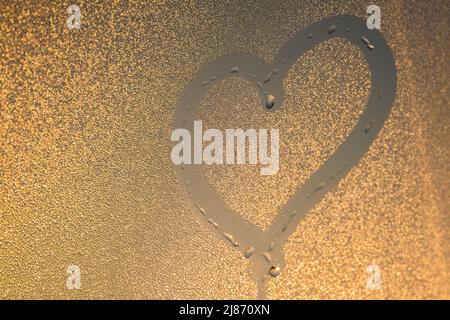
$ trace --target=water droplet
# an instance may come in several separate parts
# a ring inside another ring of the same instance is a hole
[[[273,71],[269,73],[264,81],[264,83],[266,83],[270,81],[273,75],[276,75],[278,73],[278,69],[274,69]]]
[[[334,25],[330,25],[328,28],[328,34],[331,34],[335,32],[337,28],[336,29],[336,25],[332,24]]]
[[[248,247],[247,247],[244,252],[245,259],[246,257],[247,259],[251,257],[254,253],[255,252],[255,248],[252,246]]]
[[[261,83],[259,82],[257,82],[257,87],[262,91],[263,91],[263,87]]]
[[[311,33],[307,35],[308,40],[309,39],[313,38],[314,34],[312,33]]]
[[[234,245],[232,246],[237,246],[235,247],[239,246],[239,243],[235,241],[232,235],[225,232],[223,232],[223,236],[230,242]]]
[[[289,216],[289,219],[283,227],[282,229],[283,233],[288,228],[291,223],[291,222],[297,213],[297,212],[295,209],[294,212],[293,210]],[[308,199],[310,197],[309,195]]]
[[[209,85],[209,81],[204,81],[201,85],[202,87],[207,85],[208,83]]]
[[[236,67],[231,68],[230,72],[232,73],[236,73],[239,72],[240,68],[239,70],[239,67],[235,66]]]
[[[367,134],[369,132],[375,121],[374,119],[371,119],[369,123],[369,124],[366,125],[364,129],[365,134]]]
[[[214,219],[209,218],[208,221],[209,223],[213,225],[216,229],[219,227],[218,223],[213,220]]]
[[[272,260],[272,258],[270,254],[266,252],[263,252],[262,255],[265,259],[266,261],[270,263]]]
[[[274,248],[274,242],[271,242],[269,246],[269,251],[272,251]]]
[[[223,232],[224,237],[228,240],[233,239],[232,235],[229,234],[225,232]]]
[[[325,187],[325,183],[323,182],[319,184],[314,191],[316,192],[317,191]]]
[[[365,43],[368,49],[372,50],[376,47],[375,46],[371,44],[369,40],[368,40],[364,35],[361,39],[363,43]]]
[[[215,81],[217,79],[216,76],[213,76],[211,79],[211,81]]]
[[[279,266],[272,266],[269,270],[269,272],[270,276],[275,277],[276,277],[280,274],[281,270]]]
[[[204,215],[206,214],[206,211],[199,205],[200,204],[196,202],[195,204],[201,213]]]
[[[311,198],[314,194],[315,193],[325,187],[325,183],[323,182],[319,184],[307,198],[309,198],[307,199]]]
[[[344,163],[330,178],[330,180],[332,180],[338,175],[342,172],[346,165],[345,161]]]
[[[275,96],[274,96],[270,94],[268,96],[267,94],[266,101],[266,106],[269,110],[270,109],[274,106],[275,100]]]

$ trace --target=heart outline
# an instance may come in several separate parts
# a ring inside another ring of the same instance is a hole
[[[240,53],[222,56],[203,67],[185,87],[177,102],[175,117],[175,128],[185,128],[193,132],[192,125],[201,100],[215,83],[236,75],[258,85],[261,101],[264,106],[267,93],[277,98],[275,107],[266,111],[273,112],[284,104],[283,80],[289,70],[304,54],[319,44],[333,38],[343,38],[360,48],[368,64],[371,75],[371,92],[363,112],[351,132],[332,155],[302,184],[281,208],[266,230],[261,230],[228,207],[206,180],[201,165],[177,166],[176,172],[179,179],[186,182],[186,192],[201,213],[208,219],[210,228],[221,233],[235,247],[253,246],[256,252],[251,256],[252,266],[252,275],[258,283],[258,297],[265,297],[265,284],[268,269],[272,266],[284,266],[283,245],[306,215],[357,164],[370,147],[389,116],[395,98],[397,83],[397,75],[393,54],[379,30],[368,30],[364,20],[355,16],[333,16],[312,24],[296,34],[280,48],[269,65],[252,55]],[[229,71],[236,67],[240,68],[238,73]],[[264,253],[270,252],[269,259]],[[370,43],[375,48],[369,48]]]

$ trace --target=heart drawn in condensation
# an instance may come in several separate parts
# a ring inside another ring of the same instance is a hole
[[[371,92],[364,110],[350,134],[331,156],[302,184],[282,207],[267,230],[262,230],[247,221],[228,207],[210,185],[202,171],[202,166],[194,164],[176,167],[176,171],[179,179],[186,187],[187,195],[192,199],[192,203],[203,216],[206,224],[223,238],[233,247],[241,251],[245,257],[251,260],[251,274],[257,282],[259,299],[265,297],[265,283],[268,276],[278,276],[284,264],[282,248],[284,243],[309,210],[313,208],[358,162],[367,151],[382,127],[390,112],[396,94],[397,76],[393,54],[379,30],[368,30],[365,20],[354,16],[334,16],[313,24],[297,34],[282,47],[270,65],[249,54],[232,54],[221,57],[202,68],[190,81],[178,99],[175,117],[175,128],[184,128],[193,133],[193,125],[201,100],[216,82],[235,76],[241,77],[258,87],[262,104],[262,108],[254,112],[271,112],[282,107],[284,98],[283,89],[283,79],[292,65],[306,52],[322,42],[334,38],[346,39],[361,49],[370,69],[371,77]],[[275,104],[269,97],[275,97]]]

